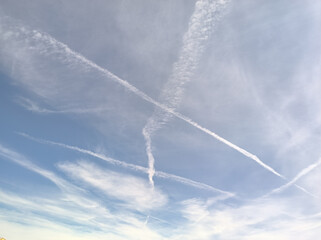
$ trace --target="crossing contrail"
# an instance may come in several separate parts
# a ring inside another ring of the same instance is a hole
[[[177,112],[171,107],[169,107],[155,100],[139,89],[107,70],[99,66],[95,63],[89,60],[79,53],[76,52],[71,49],[65,44],[58,41],[48,34],[38,31],[28,29],[19,25],[15,22],[14,26],[8,26],[8,32],[11,34],[0,34],[0,39],[3,39],[7,41],[15,37],[20,37],[23,39],[31,38],[38,43],[37,49],[35,49],[38,54],[49,55],[53,55],[68,64],[80,64],[84,69],[89,68],[95,69],[105,77],[116,82],[139,97],[163,110],[187,123],[230,147],[256,162],[264,168],[275,175],[284,179],[284,176],[283,176],[271,167],[261,161],[257,156],[234,144],[208,129],[200,125],[182,114]],[[12,20],[5,18],[3,19],[7,21],[0,21],[0,33],[3,33],[3,24],[9,21],[11,24]],[[13,31],[16,34],[12,34]]]
[[[221,17],[227,1],[222,1],[216,0],[212,1],[206,0],[198,0],[195,5],[195,9],[190,19],[188,29],[183,38],[183,42],[178,59],[173,65],[173,69],[168,81],[165,85],[161,93],[159,101],[166,106],[173,109],[177,108],[181,101],[183,94],[183,86],[190,81],[204,51],[206,43],[216,23]],[[152,151],[151,140],[152,135],[164,124],[167,122],[171,115],[169,112],[159,108],[156,108],[151,116],[147,121],[142,131],[142,133],[145,139],[146,153],[148,158],[149,174],[149,180],[152,186],[154,185],[153,178],[155,171],[154,165],[155,161]]]
[[[310,195],[314,196],[312,197],[316,197],[316,196],[312,194],[303,188],[295,184],[298,180],[306,175],[319,166],[320,166],[321,162],[321,159],[318,160],[318,161],[310,165],[302,170],[290,181],[280,187],[273,190],[265,196],[268,196],[277,193],[281,192],[291,186],[294,185]]]
[[[111,164],[143,173],[148,174],[148,168],[133,164],[114,159],[107,156],[103,154],[98,153],[85,149],[61,143],[48,140],[40,139],[31,136],[25,133],[17,133],[20,135],[34,141],[44,144],[48,144],[58,146],[67,149],[75,151],[92,156],[99,159],[107,162]],[[191,186],[196,188],[214,192],[224,194],[232,198],[235,194],[211,186],[204,183],[199,182],[172,174],[160,171],[156,171],[154,176],[161,178],[181,183],[185,185]]]

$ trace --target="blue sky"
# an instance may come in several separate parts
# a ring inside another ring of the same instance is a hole
[[[5,0],[0,3],[0,211],[0,236],[10,240],[26,239],[43,240],[122,239],[217,240],[286,239],[312,240],[321,235],[321,177],[320,125],[321,121],[320,84],[321,5],[315,1],[306,2],[295,0],[265,1],[261,0],[139,1],[19,1]]]

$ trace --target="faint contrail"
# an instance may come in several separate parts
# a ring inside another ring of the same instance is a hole
[[[92,151],[69,145],[52,141],[40,139],[36,138],[24,133],[17,133],[20,135],[34,141],[44,144],[48,144],[57,146],[75,151],[92,156],[105,161],[111,164],[129,169],[147,174],[148,174],[148,168],[133,164],[114,159],[106,156],[106,155],[98,153]],[[190,186],[200,189],[208,190],[213,192],[225,194],[230,197],[234,196],[236,194],[222,190],[218,189],[206,184],[172,174],[167,173],[160,171],[156,171],[155,174],[157,177],[174,181]]]
[[[89,67],[97,70],[104,76],[120,84],[128,90],[132,92],[136,95],[150,103],[171,114],[218,140],[253,160],[266,169],[279,177],[284,178],[284,177],[272,168],[264,163],[256,156],[239,147],[206,128],[203,127],[187,117],[175,111],[171,108],[165,105],[160,103],[149,96],[126,81],[120,78],[109,71],[99,66],[93,62],[87,59],[82,55],[72,50],[66,45],[58,41],[49,35],[35,30],[31,31],[24,27],[15,26],[8,29],[11,31],[18,31],[17,35],[21,34],[23,39],[30,38],[38,42],[40,46],[36,49],[38,54],[39,53],[46,55],[54,54],[54,56],[69,64],[79,64],[83,65],[83,68]],[[10,34],[9,36],[5,36],[6,40],[12,36]],[[0,24],[0,32],[1,30],[1,22]]]
[[[207,41],[217,21],[221,16],[226,4],[226,1],[222,1],[216,0],[212,1],[206,0],[198,0],[195,5],[195,9],[190,19],[188,29],[183,38],[182,48],[181,48],[178,59],[173,65],[173,69],[168,81],[163,88],[159,101],[166,106],[173,109],[177,108],[181,101],[183,93],[183,86],[190,81],[202,55]],[[156,108],[151,116],[147,121],[142,131],[142,133],[145,139],[146,151],[148,159],[149,173],[149,180],[152,186],[154,185],[153,176],[155,173],[155,169],[154,165],[155,161],[152,151],[151,142],[151,138],[154,132],[167,122],[171,115],[168,111],[164,111],[164,109]]]
[[[77,205],[87,210],[87,211],[93,208],[97,208],[101,214],[103,212],[108,217],[109,211],[103,207],[98,203],[87,197],[83,194],[87,191],[72,184],[64,179],[59,177],[55,173],[48,170],[42,168],[30,161],[27,157],[4,146],[0,142],[0,156],[5,158],[33,172],[38,174],[47,179],[53,183],[65,194],[62,200],[65,201],[72,202]],[[112,217],[121,220],[119,221],[124,221],[124,219],[116,215]]]
[[[43,114],[85,114],[96,113],[100,113],[107,110],[107,108],[100,107],[90,108],[76,108],[60,110],[53,110],[45,108],[43,108],[37,105],[36,103],[29,99],[22,97],[21,97],[17,99],[17,102],[23,107],[29,111],[38,113]]]
[[[63,179],[55,175],[54,173],[47,170],[43,169],[38,166],[34,164],[28,159],[22,155],[10,149],[5,147],[0,144],[0,156],[4,157],[9,160],[29,170],[39,174],[40,175],[46,178],[52,182],[58,187],[62,190],[69,192],[82,191],[80,188],[76,187]]]
[[[310,195],[317,197],[309,192],[303,188],[295,184],[299,179],[306,175],[313,170],[318,167],[321,163],[321,159],[318,160],[318,161],[310,165],[302,170],[290,181],[280,187],[273,190],[269,193],[264,196],[268,196],[276,193],[278,193],[284,190],[293,185],[294,185]]]

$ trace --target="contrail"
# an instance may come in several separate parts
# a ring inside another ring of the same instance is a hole
[[[17,164],[46,178],[52,182],[58,187],[62,190],[69,192],[84,191],[77,187],[76,187],[63,179],[55,175],[54,173],[47,170],[41,168],[34,164],[28,159],[22,155],[10,149],[5,147],[0,144],[0,156],[1,156]]]
[[[45,55],[49,55],[52,54],[56,57],[69,64],[81,64],[84,68],[89,67],[98,71],[104,76],[118,83],[139,97],[150,103],[171,114],[207,134],[211,136],[221,142],[225,144],[249,158],[253,160],[263,167],[277,176],[284,179],[285,178],[271,167],[262,162],[258,157],[239,147],[206,128],[201,126],[192,120],[185,116],[177,112],[173,109],[162,104],[150,97],[146,94],[132,85],[128,82],[120,78],[106,69],[99,66],[93,62],[87,59],[82,55],[72,50],[66,45],[58,41],[49,35],[35,30],[32,31],[25,28],[27,27],[14,27],[9,30],[14,31],[18,31],[17,35],[22,34],[24,39],[26,38],[30,38],[39,42],[40,47],[36,49],[37,53],[41,53]],[[10,39],[10,35],[5,37]],[[0,26],[0,32],[1,30],[1,24]],[[49,52],[49,47],[51,49]]]
[[[29,111],[38,113],[43,114],[85,114],[96,113],[100,113],[107,110],[108,109],[103,107],[89,108],[76,108],[60,110],[53,110],[45,108],[43,108],[37,105],[36,103],[29,99],[22,97],[20,97],[17,101],[20,105]]]
[[[318,160],[318,161],[310,165],[299,172],[292,180],[285,184],[280,187],[273,190],[269,193],[264,196],[268,196],[276,193],[278,193],[284,190],[293,185],[294,185],[310,195],[311,195],[314,197],[318,198],[318,197],[312,194],[303,188],[295,184],[299,179],[306,175],[313,170],[318,167],[321,163],[321,159]]]
[[[198,0],[195,5],[195,9],[190,19],[187,32],[184,34],[182,47],[177,61],[173,65],[173,69],[168,81],[165,85],[161,94],[159,101],[166,106],[173,109],[177,108],[181,101],[183,93],[183,86],[190,81],[198,64],[202,54],[203,54],[206,43],[216,23],[221,16],[226,4],[226,1],[218,1]],[[142,131],[142,133],[145,139],[146,153],[148,158],[149,174],[149,180],[152,186],[154,185],[153,178],[155,171],[154,165],[155,161],[152,151],[151,142],[151,138],[154,132],[159,129],[162,125],[166,123],[171,116],[168,111],[158,108],[156,108],[151,116],[147,121]]]
[[[92,151],[69,145],[52,141],[40,139],[36,138],[24,133],[17,133],[20,135],[29,139],[37,142],[43,144],[48,144],[57,146],[75,151],[92,156],[99,159],[107,162],[111,164],[143,173],[148,174],[148,168],[128,163],[108,157],[103,154],[97,153]],[[172,174],[167,173],[160,171],[156,171],[155,174],[157,177],[174,181],[190,186],[200,189],[211,191],[217,193],[221,193],[231,197],[235,196],[235,194],[222,190],[218,189],[206,184],[182,177]]]
[[[154,165],[155,161],[152,151],[151,146],[151,137],[150,132],[146,130],[146,127],[144,127],[142,133],[144,137],[145,141],[146,148],[146,152],[148,159],[148,175],[149,181],[152,187],[154,187],[154,184],[153,177],[155,174],[155,169]]]
[[[109,211],[103,207],[97,202],[85,196],[86,190],[74,185],[69,182],[58,176],[53,172],[42,168],[32,162],[26,157],[15,151],[4,146],[0,142],[0,156],[13,162],[33,172],[38,174],[47,179],[56,185],[65,195],[62,200],[65,201],[72,202],[77,205],[87,210],[87,211],[95,207],[101,213],[103,212],[107,218],[111,218],[110,217]],[[126,221],[123,217],[116,215],[112,217],[118,219],[121,221]]]

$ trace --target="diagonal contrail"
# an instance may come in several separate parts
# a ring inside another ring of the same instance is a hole
[[[159,101],[166,106],[174,109],[178,107],[181,101],[183,94],[183,86],[190,81],[204,51],[206,43],[214,27],[224,11],[227,1],[222,1],[216,0],[212,1],[206,0],[200,0],[195,3],[195,9],[190,19],[187,32],[184,34],[182,46],[180,51],[178,59],[173,65],[173,69],[168,81],[165,85],[161,93]],[[155,171],[154,165],[155,161],[152,151],[151,142],[151,138],[155,131],[157,131],[162,125],[166,123],[171,116],[169,112],[159,108],[156,108],[151,116],[147,121],[142,131],[142,133],[145,139],[146,153],[148,158],[149,174],[149,180],[152,186],[154,185],[153,178]]]
[[[298,180],[306,175],[319,166],[320,166],[321,162],[321,159],[318,160],[318,161],[310,165],[299,172],[292,180],[281,186],[280,187],[273,190],[269,193],[265,195],[265,197],[277,193],[281,192],[291,186],[294,185],[299,188],[303,191],[314,197],[318,197],[312,194],[303,188],[295,184]]]
[[[225,144],[249,158],[253,160],[263,167],[277,176],[284,179],[284,177],[271,167],[261,161],[258,157],[236,145],[221,137],[207,128],[201,126],[197,123],[182,114],[178,113],[172,108],[158,102],[128,82],[120,78],[106,69],[99,66],[95,63],[87,59],[82,55],[72,50],[66,45],[58,41],[49,35],[35,30],[29,30],[25,27],[15,26],[9,26],[9,32],[15,31],[15,38],[17,34],[24,39],[30,38],[37,42],[39,46],[36,50],[38,53],[46,55],[53,55],[67,64],[80,64],[85,69],[89,67],[96,70],[106,77],[118,83],[139,97],[152,104],[180,119]],[[5,17],[5,21],[0,22],[0,34],[3,30],[1,24],[6,22],[9,19]],[[13,35],[2,35],[5,36],[5,40],[10,40]],[[9,18],[10,22],[13,22]]]
[[[77,187],[76,187],[65,180],[59,177],[52,172],[41,168],[33,163],[28,159],[22,155],[8,148],[7,148],[0,143],[0,156],[1,156],[17,164],[46,178],[52,182],[63,191],[69,192],[84,191]]]
[[[107,162],[111,164],[143,173],[148,174],[148,168],[125,162],[108,157],[106,155],[98,153],[85,149],[65,144],[47,140],[40,139],[36,138],[24,133],[17,133],[20,135],[34,141],[44,144],[48,144],[57,146],[89,155]],[[160,171],[156,171],[155,174],[157,177],[174,181],[190,186],[200,189],[202,189],[218,193],[221,193],[231,197],[235,196],[235,194],[222,190],[218,189],[206,184],[189,179],[172,174]]]

